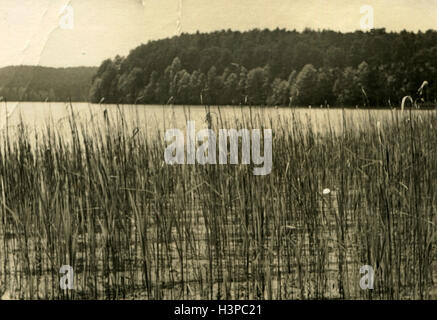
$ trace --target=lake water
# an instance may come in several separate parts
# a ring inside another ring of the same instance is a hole
[[[282,154],[278,162],[287,168],[255,183],[252,176],[238,178],[239,170],[232,175],[218,171],[217,175],[202,175],[202,171],[190,166],[187,175],[169,175],[175,171],[167,169],[147,172],[135,162],[127,166],[140,176],[128,188],[121,188],[123,177],[111,176],[104,184],[112,201],[105,200],[106,189],[102,189],[100,197],[92,192],[101,188],[78,190],[72,188],[59,189],[57,184],[53,197],[56,210],[71,202],[71,209],[92,213],[99,220],[107,210],[113,212],[123,207],[123,214],[131,214],[132,204],[123,200],[126,191],[135,192],[135,208],[142,208],[142,214],[135,214],[123,224],[115,223],[114,235],[126,231],[120,227],[132,223],[132,231],[140,222],[148,225],[145,252],[150,252],[151,281],[159,299],[174,299],[178,297],[193,299],[211,299],[226,291],[226,299],[259,299],[259,288],[254,285],[262,273],[262,282],[270,283],[273,298],[318,298],[319,290],[324,298],[341,298],[340,291],[346,290],[346,298],[366,298],[366,293],[358,287],[361,275],[357,272],[362,264],[362,244],[361,230],[363,222],[379,213],[379,199],[372,207],[366,192],[380,189],[380,181],[386,181],[385,171],[375,170],[382,175],[370,180],[361,170],[349,169],[344,194],[338,192],[338,168],[333,167],[338,158],[331,160],[324,169],[318,164],[310,171],[295,172],[297,179],[288,174],[287,155]],[[9,135],[22,122],[33,130],[42,130],[48,123],[56,127],[60,133],[70,134],[68,122],[72,115],[79,125],[93,124],[106,126],[108,122],[118,124],[124,121],[154,136],[168,128],[184,129],[187,120],[195,121],[197,129],[208,126],[205,107],[162,106],[156,105],[108,105],[49,103],[1,103],[1,141],[7,127]],[[110,297],[111,292],[134,284],[126,296],[149,298],[144,291],[142,253],[142,238],[135,233],[135,240],[119,236],[110,241],[120,248],[135,247],[119,256],[106,254],[109,239],[100,228],[95,239],[96,253],[92,252],[86,232],[77,235],[77,284],[88,283],[75,292],[91,298],[94,286],[100,297]],[[341,132],[344,117],[349,127],[364,128],[371,123],[390,121],[403,113],[398,110],[361,110],[315,109],[215,107],[210,110],[213,124],[228,128],[252,123],[278,131],[292,129],[293,116],[322,133],[330,128]],[[31,263],[36,273],[27,273],[24,249],[30,248],[30,261],[38,261],[33,248],[46,249],[30,237],[24,245],[17,227],[8,236],[9,253],[0,253],[9,258],[9,289],[18,296],[27,290],[40,290],[49,297],[53,287],[59,285],[57,269],[47,267],[41,276],[37,272],[39,263]],[[13,194],[17,186],[33,181],[24,174],[9,174],[9,193],[5,193],[12,210],[30,210],[47,204],[40,199],[51,197],[52,182],[39,173],[33,177],[39,180],[29,188],[37,197],[27,199],[27,188]],[[409,197],[402,199],[403,193],[394,186],[410,175],[401,168],[404,163],[401,156],[395,156],[393,180],[389,182],[394,209],[391,215],[396,227],[413,225],[406,212],[410,206]],[[399,271],[417,267],[403,248],[413,243],[407,238],[405,243],[396,237],[392,249],[403,254],[396,261]],[[311,174],[318,176],[315,183],[325,184],[332,191],[311,196],[303,192],[311,189],[295,181],[305,181]],[[378,250],[380,235],[384,230],[383,221],[367,232],[373,242],[369,250]],[[405,285],[400,292],[402,298],[416,298],[416,287],[408,287],[415,275],[406,273]],[[230,193],[239,197],[228,196],[228,190],[222,189],[221,199],[214,202],[213,189],[207,182],[213,183],[218,176],[216,187],[234,185]],[[121,259],[121,265],[132,269],[112,270],[108,278],[106,261]],[[216,262],[211,239],[218,239],[221,260],[219,268]],[[49,211],[49,216],[41,209],[34,211],[38,221],[65,211]],[[380,288],[390,288],[382,279],[380,287],[376,287],[375,298],[388,298]],[[421,190],[434,190],[430,179],[418,180]],[[296,267],[294,260],[302,262],[303,283],[299,284]],[[77,174],[57,167],[56,180],[69,181],[60,176],[65,173]],[[89,166],[95,172],[87,173],[83,165],[82,172],[92,177],[100,172],[100,166]],[[197,199],[195,194],[206,184],[212,188]],[[50,243],[44,232],[37,231],[38,241]],[[339,199],[343,201],[344,216],[339,220]],[[95,264],[98,269],[93,282],[89,270]],[[163,219],[156,219],[157,207],[162,205]],[[422,117],[435,112],[418,110],[414,114]],[[255,235],[259,221],[263,221],[261,236]],[[250,266],[244,257],[257,253]],[[118,174],[128,176],[132,171],[119,168]],[[50,258],[42,253],[46,266],[52,266]],[[296,196],[284,186],[292,186],[300,195]],[[432,197],[422,203],[432,209]],[[29,224],[28,230],[35,230],[41,223]],[[165,190],[160,196],[157,191],[142,195],[147,190]],[[183,251],[186,266],[178,264]],[[309,153],[301,158],[307,161],[315,158]],[[167,221],[171,221],[165,236],[159,233],[167,227]],[[243,222],[243,217],[252,217],[253,223]],[[307,214],[321,221],[316,224],[314,219],[306,219]],[[339,240],[340,230],[344,230],[344,240]],[[304,206],[292,202],[301,198]],[[102,157],[102,165],[108,164],[107,157]],[[76,211],[66,211],[75,213],[65,216],[72,220]],[[10,160],[5,168],[15,168]],[[437,294],[433,290],[428,297],[435,298]],[[257,195],[263,196],[267,190],[265,199],[256,199]],[[211,227],[211,221],[217,221],[217,227]],[[433,177],[433,170],[423,176]],[[215,214],[220,214],[220,219],[212,220]],[[266,258],[260,258],[260,252],[265,252]],[[225,270],[224,277],[216,270]],[[106,279],[113,279],[112,287]],[[54,238],[64,235],[59,231]],[[266,210],[259,210],[259,206],[265,206]],[[120,166],[114,164],[112,171]]]
[[[136,105],[102,105],[86,103],[75,103],[71,104],[66,103],[26,102],[0,102],[0,130],[4,133],[7,126],[10,135],[21,121],[32,130],[40,130],[51,124],[61,133],[69,128],[68,121],[72,114],[77,122],[83,124],[105,124],[107,118],[112,123],[119,123],[123,121],[130,126],[137,127],[145,131],[151,136],[156,136],[158,129],[161,133],[170,128],[177,128],[184,130],[188,120],[195,121],[196,130],[207,127],[207,109],[203,106]],[[275,129],[279,124],[291,127],[293,117],[302,120],[306,127],[311,125],[316,132],[324,132],[330,128],[337,131],[342,129],[343,114],[349,127],[354,126],[358,129],[369,124],[369,120],[373,122],[390,120],[400,113],[400,110],[350,109],[343,110],[338,108],[324,109],[320,108],[256,107],[220,106],[222,107],[210,107],[210,118],[219,128],[250,127],[250,123],[254,126]],[[425,115],[435,110],[415,110],[415,114]],[[408,111],[403,113],[408,116]]]

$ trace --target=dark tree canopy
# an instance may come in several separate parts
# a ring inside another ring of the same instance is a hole
[[[53,68],[35,66],[11,66],[0,69],[0,96],[9,101],[70,101],[87,101],[93,76],[96,72],[98,68],[92,67]]]
[[[165,103],[169,101],[180,104],[243,104],[266,105],[335,105],[386,106],[398,103],[403,96],[417,94],[417,90],[426,79],[430,84],[421,97],[433,103],[437,97],[437,40],[437,32],[415,33],[408,32],[388,33],[382,28],[366,32],[342,33],[331,31],[318,31],[306,30],[302,32],[279,30],[255,30],[247,32],[220,31],[206,34],[186,34],[168,39],[153,41],[135,48],[126,58],[117,57],[102,63],[94,79],[90,93],[92,101],[97,102],[104,97],[106,102],[121,103]]]
[[[248,32],[220,31],[210,33],[183,34],[177,37],[149,42],[136,48],[126,57],[117,57],[103,61],[99,68],[52,68],[21,66],[0,69],[0,95],[9,100],[52,101],[63,101],[67,100],[100,102],[103,97],[106,103],[197,104],[307,105],[324,105],[384,107],[398,104],[404,95],[418,96],[418,89],[425,80],[429,83],[419,98],[433,104],[437,98],[437,31],[388,33],[383,28],[365,32],[342,33],[331,31],[312,31],[260,30],[256,29]]]

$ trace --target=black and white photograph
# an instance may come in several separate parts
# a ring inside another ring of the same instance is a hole
[[[437,300],[437,1],[430,0],[63,0],[0,0],[0,300],[56,300],[179,301],[167,312],[175,317],[207,318],[215,315],[265,315],[261,301],[348,300]],[[202,307],[193,301],[223,301],[235,304]]]

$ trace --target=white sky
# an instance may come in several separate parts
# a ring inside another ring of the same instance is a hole
[[[317,29],[329,29],[343,31],[353,31],[360,28],[360,8],[364,5],[373,5],[375,17],[375,27],[398,31],[404,29],[415,31],[420,30],[437,29],[437,0],[244,0],[4,0],[0,0],[0,66],[26,64],[62,67],[83,65],[98,66],[102,60],[113,57],[118,54],[127,55],[131,49],[149,40],[175,36],[179,31],[191,33],[198,31],[205,32],[224,29],[245,30],[256,28],[281,28],[302,30],[306,27]],[[74,8],[73,29],[60,28],[60,21],[66,21],[66,13],[59,11],[67,4]]]

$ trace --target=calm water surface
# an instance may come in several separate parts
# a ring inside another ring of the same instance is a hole
[[[70,119],[72,114],[77,122],[83,125],[104,125],[107,121],[120,124],[124,121],[127,125],[140,128],[153,137],[169,128],[177,128],[184,130],[188,120],[196,121],[196,129],[207,128],[207,111],[205,106],[134,105],[103,105],[84,103],[75,103],[71,104],[66,103],[26,102],[1,102],[0,107],[0,128],[3,135],[7,127],[10,135],[22,121],[30,130],[41,130],[49,124],[61,133],[68,133]],[[330,129],[337,131],[341,130],[344,117],[348,126],[354,126],[358,129],[367,126],[369,122],[390,121],[401,114],[400,110],[377,110],[349,109],[343,110],[338,108],[324,109],[317,108],[259,107],[248,107],[223,106],[210,108],[210,119],[218,128],[249,127],[251,123],[258,128],[262,125],[266,128],[285,127],[292,127],[292,118],[301,120],[306,126],[311,126],[317,132],[325,132]],[[425,115],[437,111],[421,110],[416,110],[414,114]],[[408,115],[408,111],[402,114]]]

